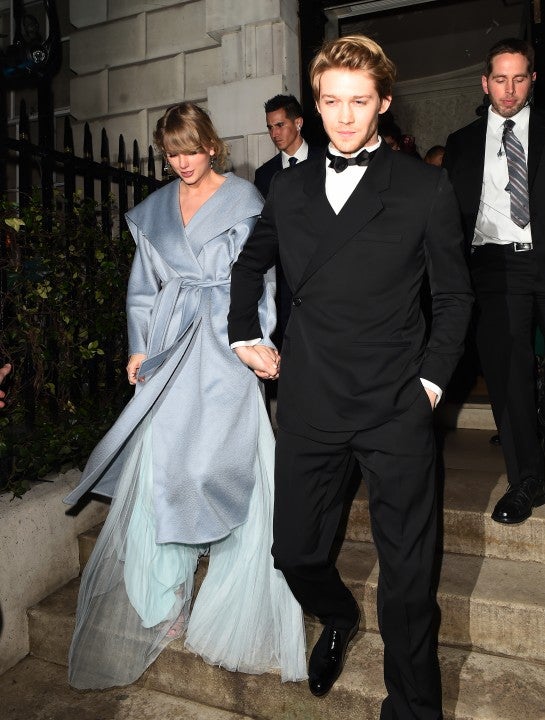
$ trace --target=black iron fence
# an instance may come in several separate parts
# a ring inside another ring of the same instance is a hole
[[[111,164],[108,137],[102,129],[99,160],[94,159],[93,140],[89,125],[85,125],[82,156],[76,156],[70,120],[65,118],[63,148],[59,150],[32,141],[25,102],[21,103],[18,138],[0,137],[0,364],[5,361],[13,363],[7,406],[0,418],[0,485],[14,489],[17,477],[36,478],[64,463],[78,465],[127,399],[124,301],[126,284],[134,245],[127,232],[124,213],[163,183],[155,177],[155,163],[151,146],[144,161],[148,174],[142,173],[138,142],[133,142],[132,157],[127,162],[124,138],[119,136],[117,163]],[[8,188],[17,187],[16,197]]]
[[[33,144],[30,135],[30,126],[24,99],[20,104],[19,133],[18,139],[7,137],[3,138],[0,150],[0,195],[8,192],[8,168],[18,167],[18,184],[19,205],[23,207],[29,203],[33,190],[33,176],[38,170],[42,204],[46,215],[53,207],[55,186],[62,185],[65,205],[68,212],[72,208],[77,178],[81,178],[83,185],[83,197],[95,201],[95,184],[100,183],[100,200],[106,214],[102,218],[103,229],[107,230],[113,228],[110,197],[113,189],[117,188],[119,229],[124,229],[123,215],[129,206],[129,199],[136,205],[147,194],[160,186],[161,181],[155,178],[155,166],[152,147],[148,147],[147,162],[147,174],[142,174],[139,148],[136,139],[133,143],[132,161],[127,163],[124,137],[119,136],[117,165],[110,164],[109,138],[103,128],[101,136],[100,161],[94,161],[93,139],[88,123],[85,124],[82,158],[75,155],[72,129],[69,118],[65,117],[64,136],[64,146],[62,151],[39,144]]]

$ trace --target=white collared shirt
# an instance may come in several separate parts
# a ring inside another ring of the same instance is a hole
[[[338,214],[353,192],[367,170],[367,166],[350,165],[344,171],[337,173],[334,169],[329,167],[330,161],[326,156],[326,167],[325,192],[328,200],[335,213]],[[365,147],[368,152],[372,152],[378,149],[381,143],[380,136],[378,142],[371,146]],[[330,142],[328,149],[331,154],[343,156]],[[359,154],[362,148],[357,152],[345,157],[353,157]]]
[[[295,157],[299,163],[306,160],[308,156],[308,145],[303,138],[301,145],[293,155],[291,156],[287,154],[283,151],[281,152],[282,168],[286,169],[290,166],[289,161],[290,157]]]
[[[508,244],[513,242],[532,243],[530,223],[522,229],[512,221],[510,213],[510,193],[505,189],[509,182],[506,154],[502,142],[505,118],[499,115],[489,107],[487,125],[483,184],[472,245],[481,245],[489,243],[500,244]],[[527,105],[511,118],[515,124],[513,128],[514,133],[522,145],[527,159],[528,155],[528,134],[530,109]]]

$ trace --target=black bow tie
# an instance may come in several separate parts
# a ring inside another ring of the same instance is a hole
[[[360,166],[367,166],[370,162],[376,151],[372,151],[370,152],[364,149],[355,157],[347,158],[343,156],[333,155],[328,148],[326,155],[330,162],[329,167],[334,169],[336,173],[342,172],[349,166],[357,165]]]

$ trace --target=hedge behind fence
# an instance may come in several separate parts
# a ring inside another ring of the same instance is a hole
[[[95,444],[111,424],[130,396],[131,390],[126,381],[125,367],[127,363],[125,305],[126,287],[134,245],[127,232],[110,239],[101,229],[95,203],[76,198],[74,209],[68,216],[58,209],[51,217],[43,218],[40,202],[32,201],[28,207],[19,208],[0,199],[0,229],[2,244],[0,263],[2,290],[0,301],[0,363],[8,361],[14,366],[7,387],[8,395],[6,407],[0,411],[0,488],[21,495],[32,482],[60,469],[82,465]]]

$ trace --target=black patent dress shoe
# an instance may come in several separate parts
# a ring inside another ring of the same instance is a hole
[[[492,514],[492,519],[500,523],[509,524],[513,524],[522,522],[531,516],[533,507],[537,507],[545,503],[545,482],[536,479],[531,476],[522,480],[519,485],[509,486],[507,491],[496,505]]]
[[[338,629],[332,626],[326,625],[323,630],[321,635],[312,652],[309,662],[309,677],[308,682],[311,693],[318,697],[326,695],[340,675],[343,669],[348,645],[358,631],[359,619],[352,628],[344,629]]]
[[[499,434],[494,434],[496,435],[491,436],[488,443],[494,446],[500,446],[501,444],[501,440]]]

